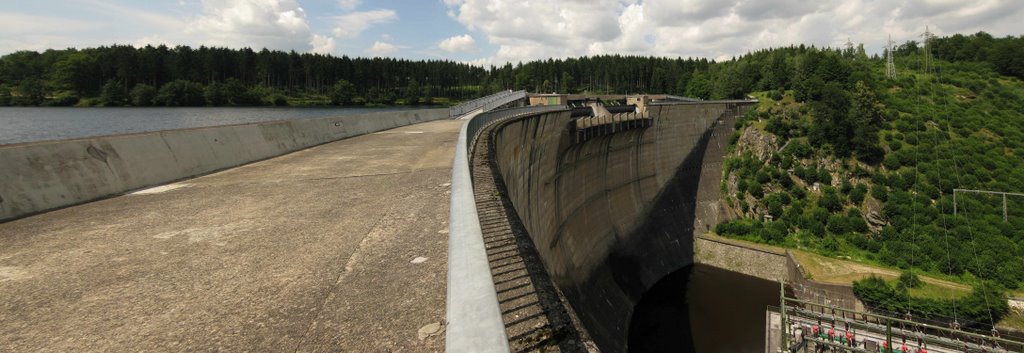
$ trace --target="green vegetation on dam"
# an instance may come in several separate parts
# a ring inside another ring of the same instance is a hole
[[[886,78],[886,60],[863,56],[855,50],[773,50],[746,56],[735,65],[753,65],[767,69],[756,87],[761,103],[737,122],[721,184],[724,198],[736,220],[718,225],[715,231],[724,235],[805,250],[973,285],[978,292],[953,304],[956,293],[940,291],[909,300],[906,284],[871,279],[854,284],[855,291],[870,305],[892,311],[912,311],[954,317],[990,324],[1009,312],[1004,295],[1024,286],[1024,197],[995,195],[957,192],[954,205],[954,188],[1019,193],[1024,182],[1024,91],[1019,60],[1002,60],[1002,53],[1024,51],[1024,39],[995,40],[983,34],[935,39],[931,42],[929,58],[911,41],[895,50],[896,78]]]

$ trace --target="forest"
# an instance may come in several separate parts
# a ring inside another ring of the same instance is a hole
[[[0,57],[0,106],[245,106],[268,105],[338,105],[449,104],[507,89],[524,89],[536,92],[560,91],[565,92],[692,92],[696,96],[711,97],[711,80],[706,73],[713,64],[705,59],[605,56],[539,61],[484,68],[446,60],[415,61],[389,58],[354,58],[280,51],[179,46],[137,47],[115,45],[96,48],[16,52]],[[733,88],[733,95],[742,93]]]
[[[775,84],[762,84],[752,90],[760,100],[758,107],[742,117],[732,138],[721,187],[727,204],[741,216],[716,228],[718,234],[779,245],[940,278],[974,286],[975,293],[964,299],[908,298],[905,288],[893,287],[876,278],[855,282],[854,289],[865,302],[891,311],[924,310],[935,315],[951,314],[959,304],[962,315],[987,324],[1007,313],[1005,306],[997,308],[984,299],[1024,287],[1024,198],[1007,197],[1005,218],[1001,196],[957,192],[954,214],[954,189],[969,189],[1020,193],[1024,180],[1024,88],[1021,62],[1024,39],[1018,37],[996,38],[982,33],[931,39],[927,46],[910,41],[893,50],[897,77],[887,78],[884,58],[867,57],[849,49],[773,50],[750,54],[737,60],[766,69],[777,65],[785,78]]]

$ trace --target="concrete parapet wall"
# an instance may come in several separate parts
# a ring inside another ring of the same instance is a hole
[[[448,109],[423,109],[323,118],[257,123],[177,130],[9,145],[0,148],[0,221],[98,199],[127,191],[174,181],[276,156],[344,138],[448,117]]]
[[[664,277],[694,263],[693,238],[696,229],[717,223],[718,194],[722,154],[736,117],[752,106],[751,102],[703,102],[696,104],[653,105],[647,108],[653,120],[651,126],[600,136],[577,143],[569,132],[570,112],[539,114],[502,123],[493,132],[497,163],[511,202],[533,241],[551,277],[564,293],[594,340],[604,352],[626,351],[629,325],[633,309],[647,290]]]
[[[788,282],[790,278],[787,253],[781,252],[775,252],[737,244],[721,240],[698,236],[694,238],[694,248],[695,262],[772,281],[783,282]]]

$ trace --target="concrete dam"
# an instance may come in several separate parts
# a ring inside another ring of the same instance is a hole
[[[737,117],[749,110],[756,101],[711,101],[651,104],[641,113],[575,119],[569,110],[525,113],[499,119],[485,127],[475,142],[475,159],[484,156],[492,161],[499,192],[506,197],[552,283],[560,290],[595,344],[604,352],[643,351],[655,332],[643,332],[635,318],[653,287],[702,261],[695,256],[696,237],[712,228],[724,214],[719,195],[723,156]],[[503,281],[491,261],[495,284]],[[484,225],[483,237],[490,242],[488,226]],[[474,170],[474,183],[480,183],[480,173]],[[473,168],[480,168],[480,161],[472,161]],[[763,276],[773,279],[786,273]],[[783,268],[766,264],[770,268]]]

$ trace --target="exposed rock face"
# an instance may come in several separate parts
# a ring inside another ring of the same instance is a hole
[[[869,195],[864,202],[864,211],[863,213],[871,231],[876,232],[880,231],[888,223],[883,214],[883,204]]]
[[[770,161],[773,155],[779,150],[778,137],[770,133],[754,128],[746,128],[737,142],[737,153],[741,154],[747,151],[751,152],[757,159],[764,163]]]

